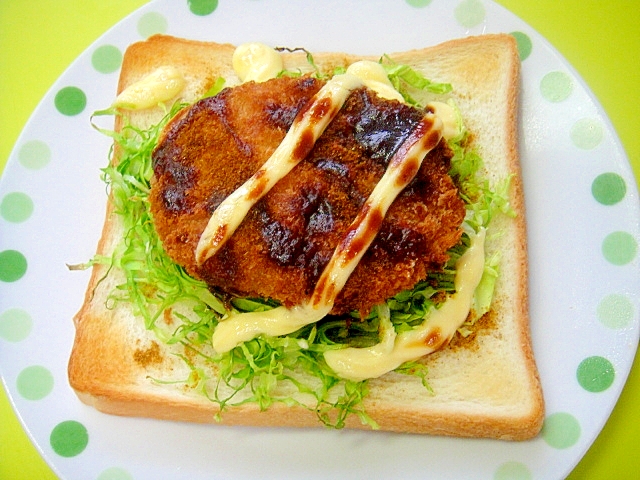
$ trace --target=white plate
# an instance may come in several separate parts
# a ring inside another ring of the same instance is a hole
[[[233,478],[491,478],[496,479],[563,478],[571,471],[603,427],[622,389],[638,344],[640,279],[638,264],[639,221],[638,196],[629,164],[605,114],[575,72],[551,46],[525,23],[495,4],[482,0],[326,1],[312,9],[308,3],[277,0],[231,2],[163,0],[149,4],[118,24],[76,60],[42,101],[15,146],[0,186],[0,357],[3,381],[28,433],[57,474],[64,479]],[[365,54],[378,54],[434,44],[450,38],[493,32],[516,32],[521,41],[522,79],[521,153],[529,226],[532,336],[548,408],[542,435],[534,440],[520,443],[346,431],[233,428],[111,417],[81,404],[67,385],[66,365],[74,334],[71,318],[81,304],[89,272],[69,272],[64,264],[83,262],[93,254],[103,219],[105,196],[98,170],[105,165],[110,142],[89,127],[89,114],[110,104],[116,88],[119,55],[131,43],[155,32],[235,43],[257,40],[274,45],[303,46],[312,51],[339,50]],[[71,116],[63,97],[74,86],[87,98],[83,111]],[[196,16],[188,5],[205,9]],[[205,15],[208,4],[218,7]]]

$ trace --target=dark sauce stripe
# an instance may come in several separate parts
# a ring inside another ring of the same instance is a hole
[[[263,196],[267,189],[268,185],[269,179],[264,168],[260,168],[253,176],[254,182],[251,189],[248,193],[246,198],[251,201],[257,201]]]
[[[290,158],[288,159],[290,163],[296,164],[298,163],[307,156],[314,146],[315,142],[314,134],[311,128],[307,128],[301,132],[298,140],[293,150]]]

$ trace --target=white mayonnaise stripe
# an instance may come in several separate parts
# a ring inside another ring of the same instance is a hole
[[[306,325],[317,322],[330,312],[337,296],[378,232],[388,208],[398,195],[415,176],[424,158],[438,143],[441,137],[442,125],[438,118],[428,114],[418,125],[393,156],[385,173],[370,195],[357,218],[353,221],[344,238],[336,248],[332,257],[322,274],[309,301],[302,305],[290,308],[279,307],[263,312],[240,313],[232,315],[220,322],[213,334],[212,341],[214,349],[220,353],[228,351],[241,343],[252,339],[261,334],[276,336],[289,334]]]
[[[276,77],[278,73],[283,70],[283,63],[281,55],[274,49],[264,44],[255,42],[241,44],[236,48],[232,57],[232,64],[235,71],[242,82],[250,82],[248,81],[262,82]]]
[[[376,92],[379,97],[391,100],[396,100],[404,103],[404,99],[400,93],[394,88],[384,68],[380,63],[372,61],[361,60],[352,64],[347,68],[346,72],[358,76],[363,82],[366,87]]]
[[[352,90],[362,85],[360,78],[350,74],[334,75],[311,100],[311,106],[298,115],[283,140],[270,157],[256,173],[222,202],[214,212],[200,237],[195,253],[197,263],[202,264],[222,247],[242,222],[249,210],[307,155],[319,137],[337,114]]]
[[[457,330],[465,321],[472,305],[474,293],[482,277],[484,269],[484,244],[486,233],[483,229],[471,238],[471,246],[457,262],[455,282],[456,291],[438,308],[432,308],[421,325],[411,330],[397,334],[388,317],[381,318],[382,339],[379,344],[366,348],[349,348],[325,352],[324,357],[328,365],[339,376],[348,380],[359,381],[380,376],[395,369],[405,362],[418,359],[433,352],[449,342]]]
[[[314,308],[309,302],[305,304],[289,308],[279,307],[263,312],[250,312],[233,314],[218,324],[212,336],[212,345],[216,352],[222,353],[228,351],[242,343],[253,339],[262,334],[273,337],[289,334],[305,326],[318,321],[324,317],[330,312],[332,305],[324,305]]]
[[[350,226],[344,238],[335,250],[331,259],[322,274],[311,297],[311,304],[320,305],[333,302],[346,283],[348,279],[377,234],[392,202],[416,175],[425,157],[440,141],[442,125],[439,119],[431,114],[427,114],[393,156],[384,174],[366,201],[357,217]]]
[[[112,106],[124,109],[135,110],[139,110],[154,107],[173,98],[181,92],[185,86],[186,82],[181,72],[173,66],[162,66],[157,69],[140,80],[130,85],[118,95]]]

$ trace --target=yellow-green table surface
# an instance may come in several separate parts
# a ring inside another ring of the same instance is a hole
[[[109,28],[147,1],[143,0],[0,0],[0,173],[18,136],[36,106],[53,83],[77,56]],[[640,125],[638,113],[640,105],[640,3],[636,0],[502,0],[497,1],[527,22],[555,46],[578,71],[605,109],[623,143],[635,173],[636,179],[640,179]],[[640,362],[637,358],[618,403],[601,434],[571,475],[569,479],[640,479]],[[56,478],[27,437],[4,391],[0,387],[0,479],[52,479]]]

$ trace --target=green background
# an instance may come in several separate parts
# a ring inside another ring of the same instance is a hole
[[[0,0],[0,173],[17,138],[36,106],[53,83],[79,54],[108,29],[137,8],[145,4],[145,0],[13,0]],[[637,110],[640,100],[640,5],[637,0],[498,0],[499,3],[526,21],[556,47],[581,75],[603,106],[620,137],[630,159],[636,178],[640,180],[640,140]],[[640,469],[640,456],[637,451],[640,441],[640,362],[637,358],[620,399],[602,433],[571,475],[569,479],[635,479]],[[27,437],[10,405],[4,390],[0,388],[0,479],[56,479]]]

